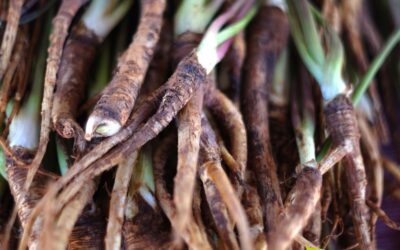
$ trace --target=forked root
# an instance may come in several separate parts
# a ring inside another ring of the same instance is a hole
[[[173,135],[170,134],[162,140],[154,155],[153,161],[155,182],[156,186],[156,195],[160,205],[162,209],[170,221],[174,228],[176,221],[176,211],[174,203],[172,201],[171,194],[167,190],[166,183],[164,177],[165,166],[167,161],[170,150],[176,139]],[[185,228],[185,229],[180,236],[184,239],[185,243],[192,249],[212,249],[210,244],[208,241],[205,230],[196,223],[196,221],[190,221]]]
[[[298,176],[295,184],[289,197],[288,204],[285,208],[284,216],[277,224],[276,231],[268,233],[268,249],[276,250],[281,249],[287,249],[295,238],[301,231],[314,211],[317,202],[319,201],[322,183],[322,177],[319,171],[314,168],[305,167]]]
[[[347,184],[350,189],[349,192],[349,199],[352,211],[352,217],[357,239],[362,249],[371,249],[372,247],[369,229],[368,209],[365,203],[366,201],[366,188],[367,182],[364,164],[361,154],[359,142],[360,135],[354,109],[350,99],[344,95],[339,95],[327,104],[325,108],[325,112],[327,127],[331,135],[334,145],[348,148],[343,160]]]
[[[245,211],[238,198],[228,178],[221,165],[221,161],[218,144],[217,144],[215,135],[205,117],[202,117],[202,128],[201,147],[204,163],[200,166],[199,171],[205,189],[209,186],[215,186],[217,190],[211,190],[207,195],[207,189],[206,191],[207,199],[212,198],[208,195],[218,193],[225,204],[231,216],[235,215],[234,220],[236,222],[240,237],[241,249],[251,249],[253,245],[250,235],[249,225]],[[207,200],[211,209],[215,205],[211,202],[217,202],[212,200]],[[229,225],[227,225],[228,230]]]

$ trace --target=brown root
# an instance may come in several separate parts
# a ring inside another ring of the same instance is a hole
[[[178,113],[178,156],[177,173],[174,179],[174,202],[176,209],[176,225],[178,230],[183,231],[192,216],[192,204],[198,160],[198,158],[200,147],[201,123],[201,116],[203,104],[203,91],[201,87],[199,89],[185,107]]]
[[[166,183],[164,177],[165,166],[172,146],[175,143],[176,137],[170,134],[162,140],[154,155],[153,161],[154,171],[154,175],[156,187],[156,195],[162,209],[170,221],[173,227],[175,223],[176,219],[176,211],[175,206],[172,200],[171,194],[167,190]],[[204,228],[200,227],[195,221],[189,221],[185,229],[179,237],[182,237],[188,246],[192,249],[212,249],[205,233]],[[191,220],[194,217],[190,217]]]
[[[84,141],[84,133],[82,129],[77,123],[75,119],[77,115],[78,108],[84,96],[86,83],[88,76],[88,72],[95,58],[96,50],[100,43],[100,39],[82,23],[80,23],[73,28],[70,34],[63,50],[63,54],[58,73],[59,77],[56,83],[56,91],[54,95],[52,113],[52,121],[55,129],[59,135],[65,138],[75,138],[77,143]]]
[[[10,1],[7,16],[7,23],[1,44],[0,51],[1,58],[0,61],[0,80],[2,79],[10,61],[11,55],[12,54],[17,34],[19,21],[24,0],[16,0],[14,1]]]
[[[219,79],[219,83],[228,86],[228,95],[229,97],[237,108],[240,108],[242,77],[242,69],[246,53],[246,49],[245,36],[244,32],[241,32],[235,36],[233,43],[230,49],[221,64],[222,72],[218,75],[223,75]]]
[[[50,183],[56,181],[57,177],[45,171],[39,170],[33,180],[31,189],[27,192],[24,186],[29,169],[25,166],[17,165],[12,159],[8,159],[7,166],[7,170],[11,192],[14,198],[19,218],[22,224],[22,228],[26,228],[28,217],[30,216],[33,209],[38,202],[44,195]],[[39,230],[40,224],[35,224],[33,232],[29,236],[29,246],[34,249],[36,248],[38,243]],[[14,148],[14,152],[18,157],[20,159],[30,159],[33,155],[24,149],[20,148]]]
[[[104,215],[102,215],[100,209],[95,206],[88,209],[84,210],[77,222],[73,230],[69,239],[68,245],[68,249],[75,250],[91,250],[104,249],[105,224]],[[42,248],[45,249],[52,249],[50,248]]]
[[[184,230],[189,221],[192,220],[192,204],[196,173],[197,169],[200,146],[201,122],[201,116],[203,105],[203,89],[201,86],[196,93],[182,109],[178,114],[178,158],[177,173],[174,180],[174,204],[176,208],[176,229],[178,233]],[[181,60],[193,51],[200,41],[202,35],[191,32],[185,32],[177,37],[173,44],[171,53],[173,66],[177,66]]]
[[[373,210],[373,214],[374,212],[383,222],[386,225],[390,228],[395,230],[400,231],[400,227],[399,224],[394,221],[375,203],[369,200],[366,201],[366,202],[368,206],[369,207]]]
[[[346,155],[344,156],[343,163],[345,167],[345,173],[349,189],[349,201],[351,206],[353,223],[355,228],[356,238],[359,243],[361,248],[366,249],[370,249],[372,248],[369,230],[369,220],[368,209],[365,203],[366,199],[366,190],[367,182],[364,164],[361,154],[359,141],[360,135],[355,113],[351,102],[349,98],[343,95],[340,95],[336,97],[325,106],[325,114],[327,127],[333,141],[334,145],[342,146],[346,148]]]
[[[209,86],[205,95],[206,99],[206,105],[222,124],[223,127],[226,128],[230,138],[231,151],[232,155],[236,161],[239,165],[239,169],[235,173],[241,182],[244,180],[247,163],[247,137],[244,122],[241,114],[235,105],[221,92],[217,89],[213,87]]]
[[[301,231],[314,211],[315,207],[319,201],[322,183],[322,177],[319,171],[313,168],[305,167],[299,175],[289,197],[288,205],[286,206],[283,218],[278,223],[275,231],[268,234],[268,249],[287,249],[295,238]]]
[[[272,154],[270,140],[268,114],[268,95],[267,90],[269,85],[271,84],[274,66],[279,54],[287,40],[288,36],[288,21],[285,13],[278,8],[274,7],[262,7],[249,26],[248,50],[244,70],[244,89],[243,111],[248,135],[249,147],[249,166],[252,166],[258,180],[258,188],[264,211],[265,231],[269,232],[274,230],[282,208],[282,202],[277,173],[276,164]]]
[[[361,118],[358,119],[361,136],[361,146],[363,155],[363,159],[365,160],[366,173],[368,181],[368,189],[367,193],[368,195],[366,199],[373,202],[378,206],[380,206],[383,198],[384,180],[384,171],[380,154],[380,150],[376,133],[370,128],[365,119]],[[378,218],[376,214],[372,213],[370,219],[371,233],[371,237],[375,243],[376,241],[376,229],[375,225]]]
[[[124,219],[124,213],[129,185],[132,175],[135,163],[137,161],[138,153],[137,151],[134,153],[118,166],[114,182],[113,190],[111,195],[109,213],[108,219],[107,230],[105,241],[106,249],[121,249],[122,230]]]
[[[0,93],[0,121],[4,120],[6,107],[12,92],[16,90],[21,83],[23,84],[23,79],[27,71],[27,64],[23,63],[23,59],[29,47],[28,45],[29,41],[27,30],[26,28],[20,28],[17,35],[12,56],[9,65],[6,70],[3,78]]]
[[[203,157],[201,161],[205,162],[200,166],[199,171],[207,197],[208,203],[212,211],[213,206],[217,205],[219,199],[221,199],[228,209],[230,216],[236,216],[232,219],[236,222],[240,237],[241,249],[251,249],[253,245],[251,240],[249,227],[247,217],[245,211],[238,198],[228,178],[221,165],[221,159],[218,145],[216,141],[216,137],[206,118],[202,117],[201,153]],[[225,240],[224,244],[230,243],[229,247],[235,247],[234,241],[225,241],[229,239],[229,225],[225,225],[225,232],[228,232],[228,237],[224,237],[220,232],[221,239]],[[222,225],[220,220],[216,220],[217,227]],[[215,221],[216,217],[214,212],[213,216]],[[220,207],[219,212],[224,211]]]
[[[242,199],[242,202],[245,209],[249,221],[250,231],[254,245],[254,249],[267,249],[267,245],[266,238],[264,233],[263,214],[260,198],[257,192],[254,173],[249,168],[245,171],[247,172],[246,181],[248,183],[245,187]]]
[[[50,44],[48,49],[48,53],[43,96],[41,108],[41,118],[42,116],[40,132],[39,145],[34,158],[31,163],[26,180],[25,189],[29,189],[33,179],[41,163],[45,153],[49,139],[49,135],[51,127],[51,115],[53,95],[58,69],[61,61],[63,46],[68,34],[68,29],[74,17],[78,11],[88,0],[64,0],[62,3],[56,16],[53,20],[52,32],[50,36]]]
[[[59,217],[56,222],[52,231],[42,232],[40,243],[43,245],[45,241],[47,249],[65,249],[69,243],[69,242],[82,241],[82,235],[78,235],[73,232],[80,229],[74,227],[77,222],[80,218],[85,216],[89,213],[88,209],[84,210],[85,206],[89,203],[97,187],[96,181],[91,180],[81,189],[77,196],[68,203],[61,213]]]
[[[127,122],[134,106],[145,77],[146,72],[154,53],[160,34],[163,21],[163,14],[166,4],[166,0],[153,0],[151,1],[143,1],[141,5],[141,16],[139,25],[132,42],[128,48],[120,58],[112,80],[106,88],[102,91],[102,95],[96,105],[86,124],[86,139],[90,140],[93,136],[97,137],[110,136],[118,132],[123,125]]]

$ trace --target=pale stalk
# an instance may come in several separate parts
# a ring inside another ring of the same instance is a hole
[[[56,147],[57,157],[59,168],[61,175],[65,175],[65,174],[68,170],[68,156],[66,151],[59,138],[57,138],[56,141]]]
[[[208,75],[216,65],[224,56],[232,41],[231,38],[247,26],[250,21],[256,14],[258,5],[253,6],[253,1],[249,2],[241,0],[234,3],[229,10],[217,17],[210,26],[204,36],[197,49],[196,53],[199,63],[205,68]],[[225,24],[236,16],[240,10],[240,8],[246,6],[247,4],[248,10],[244,17],[228,26],[222,30],[221,29]]]
[[[187,31],[190,31],[196,33],[203,33],[206,27],[218,10],[224,1],[222,0],[213,0],[208,4],[206,0],[186,0],[181,3],[174,20],[175,26],[175,35],[179,35]]]
[[[39,142],[40,122],[40,113],[44,74],[47,52],[47,46],[48,42],[47,39],[43,39],[43,41],[40,45],[35,67],[33,71],[32,86],[31,92],[28,97],[22,105],[17,115],[13,119],[11,123],[8,138],[10,147],[19,146],[31,150],[33,150],[37,148]],[[46,30],[50,30],[48,26]]]
[[[110,32],[125,15],[132,5],[134,0],[124,0],[116,6],[115,1],[105,0],[93,0],[89,7],[86,11],[82,18],[82,20],[86,27],[91,30],[102,40],[107,36]]]
[[[124,220],[124,213],[126,205],[127,195],[129,183],[131,178],[134,166],[137,160],[138,154],[136,150],[134,153],[129,156],[126,160],[119,164],[116,174],[114,182],[113,191],[111,196],[109,212],[109,217],[107,227],[107,231],[105,241],[106,249],[112,250],[113,249],[120,249],[122,240],[122,228]]]

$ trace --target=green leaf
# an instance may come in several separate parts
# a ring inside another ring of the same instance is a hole
[[[358,104],[362,96],[368,88],[371,81],[390,53],[396,45],[396,44],[400,42],[400,29],[397,29],[390,37],[379,54],[373,61],[370,66],[368,70],[360,82],[356,87],[354,92],[352,98],[354,105]]]

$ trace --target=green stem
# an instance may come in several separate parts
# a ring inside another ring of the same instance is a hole
[[[1,202],[7,188],[7,184],[8,186],[6,179],[5,179],[0,176],[0,202]]]
[[[325,101],[329,101],[338,95],[346,92],[346,85],[342,78],[342,69],[344,62],[344,56],[342,44],[338,36],[328,25],[324,23],[324,34],[328,49],[324,52],[315,21],[314,20],[310,6],[306,0],[288,0],[289,19],[293,37],[298,51],[302,59],[313,76],[317,81],[320,87],[322,95]]]
[[[111,51],[110,48],[111,48],[109,39],[107,40],[103,46],[102,50],[101,51],[99,62],[97,67],[96,68],[96,75],[93,84],[90,85],[89,92],[89,97],[92,97],[101,92],[107,84],[110,78],[110,55]]]
[[[352,97],[353,105],[357,105],[361,99],[362,96],[368,88],[371,81],[385,60],[389,54],[400,40],[400,29],[393,33],[386,43],[384,47],[377,57],[373,61],[368,70],[357,86]],[[324,156],[328,153],[330,148],[332,144],[332,140],[329,136],[325,141],[320,151],[317,156],[317,161],[322,160]]]
[[[400,40],[400,29],[399,29],[393,33],[388,40],[382,50],[379,54],[373,61],[370,66],[368,70],[355,89],[355,90],[352,97],[353,104],[356,105],[358,104],[362,96],[368,88],[371,81],[374,77],[379,69],[382,65],[388,56],[389,54]]]
[[[329,151],[331,146],[332,146],[332,140],[329,136],[324,142],[321,149],[316,158],[317,162],[320,162],[326,155]]]
[[[60,139],[56,139],[56,144],[57,158],[60,172],[63,177],[68,170],[67,152],[66,154],[65,149],[63,146],[60,141]]]
[[[271,91],[271,101],[278,103],[282,105],[286,105],[289,101],[289,85],[287,80],[288,70],[288,58],[289,53],[287,48],[285,48],[281,53],[275,67],[275,70],[273,75],[273,79]]]
[[[187,31],[197,33],[204,33],[207,26],[223,2],[224,1],[216,0],[207,5],[207,1],[203,0],[184,0],[181,4],[175,16],[174,22],[175,24],[175,35],[179,35]]]
[[[152,207],[154,208],[156,205],[154,194],[155,192],[155,186],[153,173],[153,169],[151,157],[151,152],[149,147],[144,147],[139,154],[139,158],[136,165],[135,164],[135,169],[132,176],[129,190],[128,194],[132,199],[136,194],[140,194],[145,201]]]
[[[237,17],[240,8],[246,6],[245,0],[240,0],[233,4],[228,10],[217,17],[209,27],[199,45],[196,52],[197,58],[199,63],[201,64],[208,74],[213,70],[215,66],[223,57],[230,45],[229,40],[231,38],[243,29],[244,29],[251,19],[254,16],[258,6],[257,4],[249,8],[251,6],[246,7],[246,15],[242,17],[226,28],[221,32],[220,30],[227,22],[231,20],[235,20],[235,16]]]
[[[0,179],[7,180],[8,178],[7,179],[6,166],[6,161],[4,153],[1,147],[0,149],[0,177],[1,175]]]
[[[313,119],[311,115],[306,113],[300,125],[301,136],[296,138],[297,145],[299,149],[300,163],[304,165],[306,163],[310,161],[315,160],[316,156],[315,155],[315,145],[314,140],[315,124]]]
[[[36,57],[36,63],[33,67],[32,88],[27,100],[23,103],[21,108],[18,113],[13,119],[10,125],[10,132],[8,137],[10,146],[20,146],[29,149],[36,149],[39,140],[40,120],[40,113],[42,97],[43,85],[45,71],[48,43],[49,43],[48,39],[50,32],[51,24],[50,20],[53,14],[49,12],[45,21],[46,25],[43,30],[41,43],[39,44],[38,53]]]
[[[93,0],[89,7],[83,15],[82,20],[86,27],[93,31],[97,35],[100,40],[104,39],[123,17],[128,11],[133,4],[133,0],[121,0],[117,6],[116,1],[104,0]]]
[[[247,26],[247,25],[257,12],[257,6],[253,6],[243,18],[239,21],[225,28],[218,33],[216,38],[217,40],[217,45],[221,45],[221,44],[234,36]]]

